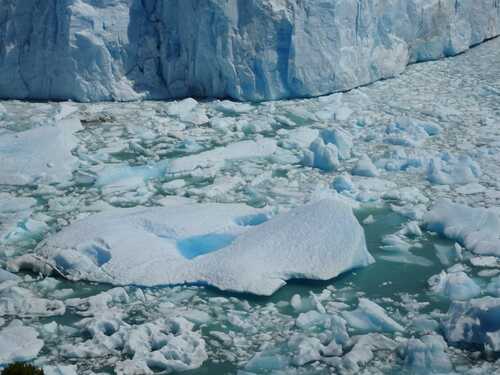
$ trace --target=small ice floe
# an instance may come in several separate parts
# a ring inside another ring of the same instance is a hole
[[[475,267],[490,268],[500,268],[500,260],[498,257],[492,256],[477,256],[469,259],[470,263]]]
[[[37,221],[29,219],[33,212],[33,208],[36,204],[36,200],[32,198],[22,197],[17,197],[8,193],[0,193],[0,243],[4,244],[17,245],[28,240],[36,236],[39,233],[32,233],[31,230],[36,230],[36,225]]]
[[[220,101],[215,101],[214,108],[219,111],[227,115],[237,115],[250,112],[255,107],[252,105],[247,103],[243,103],[226,100]]]
[[[491,294],[497,297],[500,297],[500,276],[499,276],[492,278],[486,288],[487,293]]]
[[[16,281],[16,282],[21,280],[18,276],[12,273],[1,268],[0,269],[0,285],[5,281]]]
[[[410,221],[403,226],[400,230],[394,233],[383,236],[382,241],[383,245],[379,248],[384,251],[383,255],[379,255],[379,258],[387,261],[399,263],[412,264],[418,265],[424,267],[428,267],[432,266],[432,262],[424,257],[414,254],[409,251],[413,248],[419,247],[418,237],[422,235],[419,225],[416,221]]]
[[[364,154],[358,161],[352,172],[353,175],[355,175],[367,177],[375,177],[379,175],[379,172],[377,168],[369,157],[368,155]]]
[[[478,183],[472,183],[465,185],[461,186],[456,189],[456,192],[463,195],[470,195],[482,193],[486,191],[485,187]]]
[[[44,344],[44,341],[38,338],[38,333],[34,328],[30,327],[24,326],[22,322],[18,320],[14,320],[7,326],[0,330],[0,367],[15,362],[24,362],[29,361],[37,357]]]
[[[446,200],[441,200],[424,216],[423,221],[428,230],[438,233],[452,240],[457,241],[471,251],[480,255],[489,255],[500,256],[500,216],[498,210],[481,208],[473,208],[460,204],[456,204]]]
[[[326,280],[333,278],[346,271],[372,263],[373,259],[367,250],[363,230],[353,214],[351,207],[335,199],[330,198],[318,201],[275,217],[270,220],[266,212],[238,204],[198,204],[178,202],[172,206],[149,208],[115,209],[77,221],[43,243],[37,251],[39,257],[45,259],[59,273],[72,280],[84,279],[121,285],[132,284],[147,286],[181,284],[208,284],[220,289],[269,295],[284,285],[288,279],[301,278]],[[308,262],[303,261],[305,255]]]
[[[129,297],[125,289],[121,287],[117,287],[85,298],[70,298],[65,300],[65,305],[73,310],[78,314],[84,316],[90,316],[97,315],[103,312],[110,312],[113,308],[114,305],[124,304],[129,302]]]
[[[299,151],[303,149],[307,149],[316,139],[319,135],[319,131],[316,129],[305,127],[300,127],[286,131],[283,129],[281,130],[282,138],[280,142],[280,146],[286,149]]]
[[[83,128],[79,120],[69,111],[69,117],[55,120],[55,124],[44,125],[23,131],[4,134],[0,137],[0,184],[13,185],[25,185],[42,183],[60,183],[71,179],[73,170],[78,160],[71,153],[78,143],[75,133]]]
[[[124,322],[115,314],[107,314],[102,312],[96,316],[84,319],[77,323],[91,339],[75,344],[63,344],[60,349],[66,358],[89,358],[120,354],[129,358],[116,363],[116,372],[120,374],[153,374],[159,370],[167,373],[191,370],[198,368],[208,359],[205,342],[198,331],[194,331],[194,325],[182,317],[175,317],[157,320],[137,325],[131,325]]]
[[[181,121],[189,123],[196,125],[202,125],[207,123],[210,121],[206,114],[204,109],[196,100],[191,98],[188,98],[183,100],[175,102],[170,103],[167,108],[167,114],[171,116],[179,118]]]
[[[40,298],[32,291],[17,285],[17,279],[0,282],[0,316],[29,317],[40,317],[63,315],[65,312],[65,305],[60,300]]]
[[[313,168],[317,168],[328,172],[337,170],[340,164],[339,159],[339,155],[338,150],[336,145],[331,143],[325,143],[322,138],[317,138],[309,147],[309,149],[304,151],[302,162],[303,165],[308,166]]]
[[[373,215],[369,215],[361,222],[366,225],[374,224],[376,221]]]
[[[189,174],[198,169],[204,170],[213,168],[217,170],[223,167],[227,161],[233,161],[268,157],[275,153],[277,149],[277,145],[276,141],[272,139],[261,138],[256,140],[249,140],[237,142],[223,147],[220,147],[197,154],[187,156],[175,159],[166,164],[165,174],[174,176],[178,175]]]
[[[332,181],[331,186],[334,189],[339,193],[341,193],[345,191],[348,192],[352,192],[354,188],[354,185],[352,180],[349,174],[343,174],[341,175],[335,176],[334,180]]]
[[[434,248],[436,251],[436,255],[443,266],[448,267],[457,262],[463,260],[463,249],[457,242],[453,246],[434,244]]]
[[[460,302],[455,302],[451,305],[443,325],[446,338],[449,343],[480,345],[487,351],[500,352],[500,298],[486,297]]]
[[[340,161],[351,157],[351,150],[353,146],[353,142],[349,133],[341,129],[324,129],[320,131],[319,136],[310,145],[308,149],[304,151],[303,160],[303,165],[308,166],[326,171],[335,171],[340,165]]]
[[[356,374],[361,372],[361,367],[366,366],[375,356],[375,352],[385,351],[386,352],[393,352],[397,347],[397,342],[379,333],[370,333],[363,335],[353,336],[349,343],[351,347],[349,352],[337,360],[332,362],[340,369],[342,373],[347,373]]]
[[[44,365],[43,368],[44,375],[78,375],[77,369],[77,365]]]
[[[430,334],[419,338],[412,338],[408,340],[399,348],[400,354],[404,361],[404,369],[409,373],[418,375],[437,374],[449,374],[453,373],[453,369],[451,361],[446,351],[448,346],[442,336],[435,334]]]
[[[478,164],[467,155],[463,155],[459,157],[455,157],[445,152],[440,158],[432,158],[429,163],[427,173],[427,178],[432,184],[441,185],[464,185],[472,183],[476,183],[481,174],[481,170]]]
[[[447,271],[443,271],[439,274],[432,276],[428,281],[428,283],[432,292],[453,300],[465,300],[479,296],[481,292],[481,289],[477,283],[469,277],[466,273],[461,270],[462,267],[453,267]]]
[[[269,157],[277,151],[277,146],[276,141],[269,139],[260,139],[237,142],[226,146],[171,160],[164,160],[145,166],[130,166],[126,165],[112,166],[108,166],[98,171],[95,183],[97,187],[101,188],[104,193],[109,194],[121,192],[144,190],[145,184],[148,180],[166,176],[174,178],[196,174],[207,177],[215,175],[217,171],[224,167],[228,162]]]
[[[349,326],[363,332],[400,332],[404,331],[404,327],[388,316],[386,311],[382,307],[366,298],[360,298],[359,300],[358,307],[352,311],[342,311],[342,315],[347,322]]]
[[[403,117],[386,127],[384,142],[393,145],[409,147],[416,147],[422,145],[428,137],[438,135],[442,130],[441,126],[429,121],[421,121],[413,118]]]

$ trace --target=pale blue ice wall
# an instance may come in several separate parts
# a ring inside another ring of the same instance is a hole
[[[72,99],[80,101],[117,100],[132,100],[140,97],[162,99],[188,96],[229,97],[242,100],[257,100],[314,96],[352,88],[400,73],[408,63],[457,54],[482,41],[500,34],[500,0],[42,0],[0,0],[0,97],[27,99]]]

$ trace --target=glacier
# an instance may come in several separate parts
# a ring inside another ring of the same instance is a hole
[[[3,0],[0,5],[0,98],[72,100],[85,102],[115,100],[164,99],[187,97],[224,97],[249,101],[316,96],[349,89],[400,74],[411,63],[455,55],[500,33],[500,5],[498,0],[336,0],[332,1],[270,0],[209,0],[201,2],[196,0],[67,0],[42,2],[35,0]]]

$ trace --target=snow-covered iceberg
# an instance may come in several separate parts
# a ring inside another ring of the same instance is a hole
[[[0,5],[0,98],[72,99],[83,101],[114,100],[132,100],[140,98],[171,98],[191,96],[229,97],[242,100],[258,100],[314,96],[352,88],[401,73],[407,64],[454,55],[500,33],[500,6],[493,0],[334,0],[330,1],[268,0],[229,1],[225,0],[118,0],[108,1],[82,0],[49,1],[25,0],[3,0]]]
[[[116,209],[83,219],[67,227],[40,246],[37,254],[46,259],[56,271],[70,279],[84,279],[122,285],[131,284],[149,286],[191,283],[212,285],[220,289],[265,295],[269,295],[284,285],[286,280],[296,278],[319,279],[331,279],[348,270],[370,264],[373,260],[366,247],[364,232],[354,216],[350,207],[334,199],[326,199],[293,210],[270,219],[264,211],[238,204],[210,204],[180,203],[165,207],[151,208]]]

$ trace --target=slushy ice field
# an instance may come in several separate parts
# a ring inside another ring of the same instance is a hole
[[[492,374],[500,372],[500,63],[500,39],[494,39],[461,55],[444,60],[413,65],[399,77],[343,93],[313,99],[278,101],[252,104],[215,100],[81,104],[8,101],[0,103],[0,365],[23,360],[44,368],[46,374],[324,374]]]

